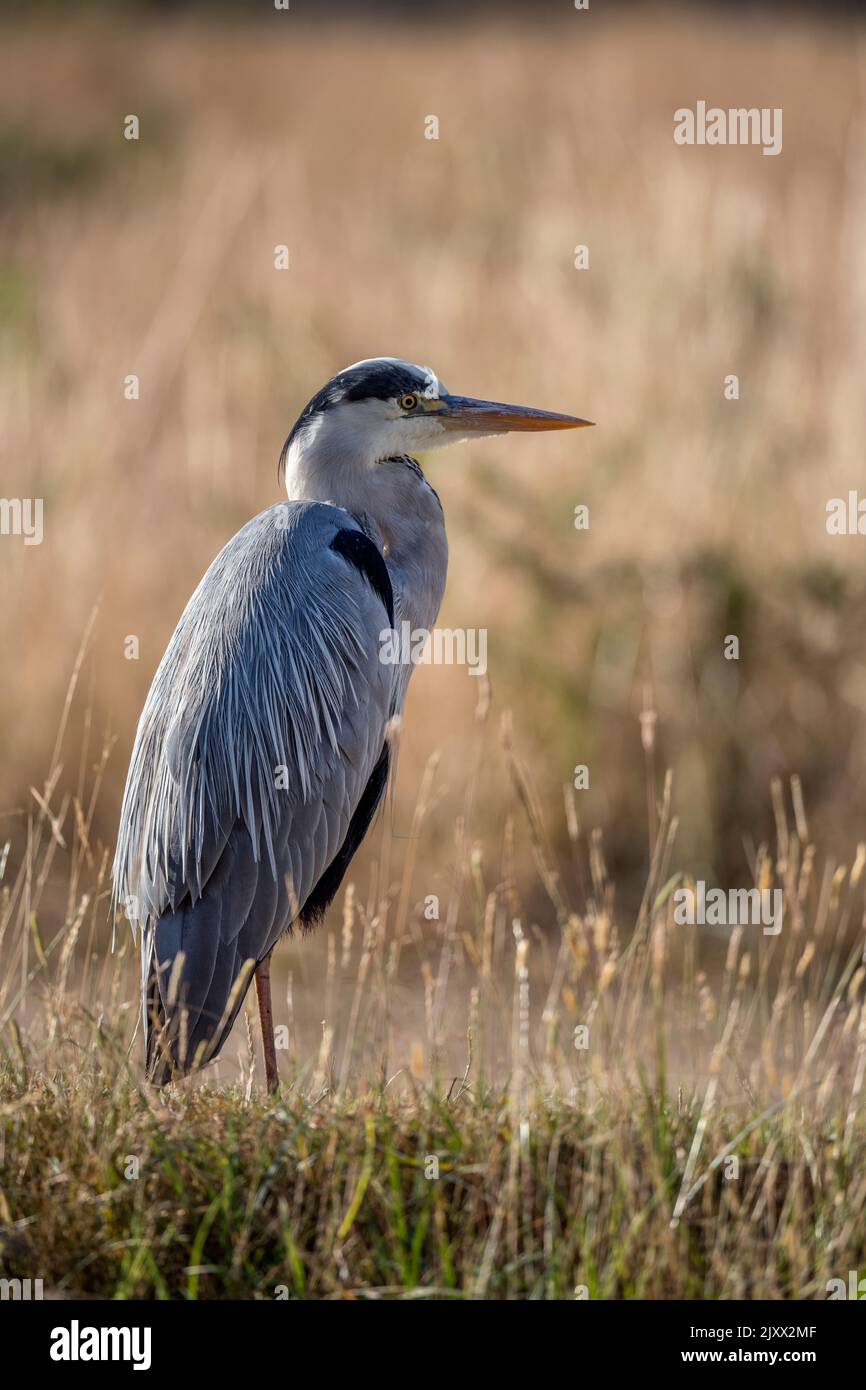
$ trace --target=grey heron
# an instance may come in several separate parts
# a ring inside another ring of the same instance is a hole
[[[433,628],[446,584],[447,542],[442,508],[418,461],[427,451],[471,437],[580,427],[592,422],[561,414],[451,395],[432,371],[393,357],[359,362],[341,371],[308,402],[286,440],[280,460],[288,498],[247,522],[212,562],[182,615],[152,682],[138,726],[124,793],[113,873],[116,899],[140,933],[142,1007],[148,1077],[159,1084],[201,1066],[220,1052],[255,973],[269,1091],[278,1086],[268,968],[274,944],[296,924],[307,930],[323,916],[373,818],[389,780],[389,723],[401,714],[412,666],[382,661],[379,637],[408,620],[413,630]]]

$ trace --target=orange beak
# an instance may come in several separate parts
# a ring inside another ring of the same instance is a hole
[[[497,435],[505,433],[573,429],[591,426],[594,422],[564,414],[545,411],[533,408],[449,395],[440,398],[437,416],[447,431],[467,434]]]

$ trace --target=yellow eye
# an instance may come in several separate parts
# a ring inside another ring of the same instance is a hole
[[[411,411],[415,409],[418,403],[418,398],[415,394],[407,393],[401,397],[400,404],[401,408],[407,411]]]

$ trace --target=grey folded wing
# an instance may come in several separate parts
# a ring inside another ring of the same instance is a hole
[[[266,511],[243,527],[213,562],[187,606],[158,670],[140,720],[123,801],[115,867],[115,891],[131,920],[142,927],[142,982],[146,1027],[183,1015],[183,1030],[175,1026],[169,1062],[182,1071],[192,1064],[200,1045],[214,1056],[225,1038],[248,985],[243,963],[261,961],[296,919],[309,926],[330,902],[384,792],[388,770],[386,728],[395,696],[394,668],[380,660],[380,633],[393,625],[393,597],[385,561],[375,542],[341,509],[321,504],[285,503]]]

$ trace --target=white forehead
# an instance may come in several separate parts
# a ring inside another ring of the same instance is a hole
[[[443,395],[447,394],[447,390],[432,370],[428,367],[409,362],[404,359],[389,356],[361,360],[352,364],[344,370],[350,371],[356,368],[370,367],[378,363],[384,363],[403,368],[421,375],[426,379],[426,384],[420,388],[420,394],[427,399],[438,399]]]

